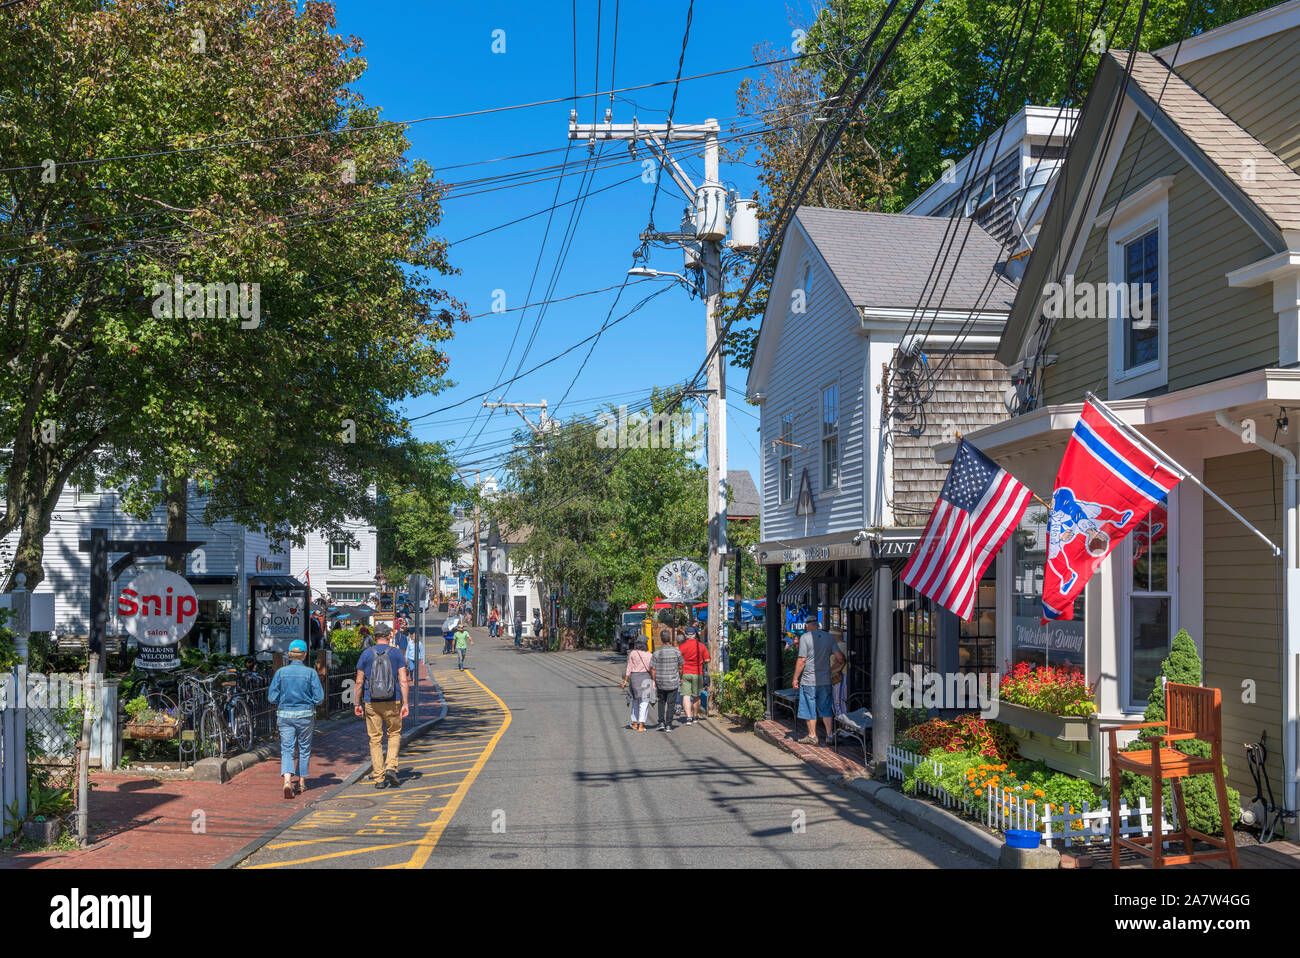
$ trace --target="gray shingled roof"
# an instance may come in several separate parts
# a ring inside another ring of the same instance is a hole
[[[1281,230],[1300,229],[1300,176],[1265,146],[1150,53],[1137,53],[1131,78],[1209,159],[1230,178],[1264,215]],[[1112,50],[1109,54],[1122,69],[1128,57],[1127,51]],[[1244,176],[1245,160],[1254,160],[1253,176]]]
[[[800,207],[795,215],[856,307],[915,309],[924,302],[925,309],[1008,311],[1015,296],[1016,285],[1001,275],[990,281],[995,265],[1004,259],[1002,248],[984,229],[963,217],[951,228],[949,218]],[[936,267],[936,256],[943,262]]]
[[[727,505],[727,513],[732,516],[758,516],[761,511],[761,499],[758,490],[750,473],[746,470],[727,470],[727,482],[729,489],[729,499]]]

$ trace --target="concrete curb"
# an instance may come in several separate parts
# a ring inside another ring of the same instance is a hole
[[[269,829],[256,839],[212,867],[216,869],[232,869],[263,846],[312,812],[315,803],[329,800],[353,785],[372,769],[372,762],[367,758],[341,782],[322,797],[315,799],[288,819]],[[448,710],[445,695],[440,685],[429,675],[429,681],[438,691],[440,707],[436,716],[402,732],[401,744],[405,745],[412,739],[424,734],[444,719]]]
[[[911,799],[884,783],[856,777],[843,783],[849,788],[863,795],[897,817],[924,830],[940,833],[946,839],[975,857],[996,865],[1001,861],[1004,845],[1003,841],[974,824],[965,821],[929,804]]]
[[[833,784],[853,790],[900,819],[931,833],[939,833],[951,843],[975,857],[995,865],[1000,862],[1004,845],[1002,840],[982,829],[929,804],[911,799],[884,783],[867,778],[826,775],[813,766],[807,765],[812,771]],[[758,737],[791,754],[795,754],[785,742],[756,725],[753,730]]]

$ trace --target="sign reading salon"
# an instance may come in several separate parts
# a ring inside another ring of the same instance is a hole
[[[159,670],[178,667],[180,663],[178,651],[179,642],[193,627],[198,611],[197,596],[187,580],[178,574],[162,570],[152,570],[143,572],[121,588],[116,599],[116,612],[124,630],[137,641],[140,651],[137,664],[144,669]]]

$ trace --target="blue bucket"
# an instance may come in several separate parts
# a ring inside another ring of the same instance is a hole
[[[1039,848],[1041,841],[1041,834],[1034,830],[1010,829],[1005,832],[1007,845],[1014,848],[1030,849]]]

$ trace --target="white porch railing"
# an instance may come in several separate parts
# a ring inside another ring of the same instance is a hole
[[[1080,807],[1067,805],[1058,812],[1044,813],[1038,804],[1030,804],[1021,792],[1000,788],[987,790],[982,802],[970,803],[954,797],[945,790],[926,781],[917,780],[917,792],[935,798],[946,808],[952,809],[998,830],[1019,829],[1040,831],[1046,845],[1060,844],[1068,847],[1075,844],[1087,844],[1097,839],[1109,845],[1111,832],[1109,803],[1103,799],[1095,810],[1087,802]],[[907,767],[928,764],[939,777],[943,771],[943,764],[890,744],[887,748],[887,768],[890,779],[903,781]],[[1152,835],[1151,806],[1140,796],[1138,809],[1130,809],[1124,801],[1120,806],[1120,834],[1126,837],[1135,835],[1148,836]],[[1176,817],[1170,808],[1163,817],[1162,831],[1167,833],[1177,828]]]

